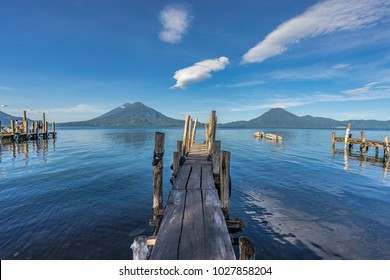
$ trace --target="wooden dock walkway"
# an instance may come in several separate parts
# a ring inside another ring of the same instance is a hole
[[[173,172],[172,186],[164,209],[162,205],[162,176],[164,145],[164,137],[163,133],[156,132],[155,147],[153,163],[154,168],[153,209],[153,218],[150,224],[155,227],[153,236],[148,237],[144,236],[137,237],[131,247],[133,251],[133,259],[168,260],[235,260],[236,257],[229,230],[237,232],[238,222],[229,220],[230,172],[230,152],[220,150],[221,145],[220,141],[215,141],[216,125],[215,110],[210,115],[210,123],[206,124],[206,142],[201,144],[194,142],[197,120],[192,127],[192,122],[188,115],[185,123],[183,141],[178,141],[177,148],[173,156],[173,163],[171,167]],[[240,259],[254,259],[254,244],[244,236],[240,251]]]
[[[185,260],[226,259],[236,259],[229,233],[222,210],[217,190],[214,183],[214,178],[212,172],[211,161],[207,160],[208,154],[206,144],[194,144],[179,172],[174,183],[167,202],[163,218],[159,227],[156,241],[153,249],[151,253],[150,259],[166,259],[171,260],[178,259]]]

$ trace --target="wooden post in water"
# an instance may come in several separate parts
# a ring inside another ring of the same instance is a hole
[[[197,124],[198,119],[195,119],[192,132],[191,137],[191,142],[190,147],[192,147],[192,146],[195,141],[196,132]]]
[[[221,145],[221,141],[214,141],[212,149],[212,172],[215,176],[219,176],[220,172],[220,159]]]
[[[227,151],[221,151],[220,164],[220,196],[222,209],[227,220],[229,218],[229,214],[230,200],[229,202],[231,184],[230,177],[230,157],[231,153]]]
[[[332,132],[332,146],[334,149],[335,146],[335,144],[336,140],[335,142],[336,134],[335,132]]]
[[[28,124],[26,111],[23,111],[23,131],[20,132],[25,133],[27,134],[28,132]]]
[[[186,155],[187,151],[187,144],[188,132],[188,128],[190,117],[187,113],[184,126],[183,141],[183,155]]]
[[[52,122],[52,128],[53,136],[54,138],[55,130],[55,122]]]
[[[350,131],[351,125],[352,124],[348,123],[345,135],[344,142],[344,147],[346,150],[348,140],[349,138]]]
[[[362,154],[365,155],[367,151],[368,147],[366,142],[365,135],[364,131],[361,131],[361,140],[360,149]]]
[[[180,165],[180,157],[179,152],[175,151],[173,153],[173,158],[172,173],[173,177],[177,177],[175,176],[179,173]]]
[[[164,148],[165,134],[160,132],[155,132],[155,144],[153,160],[152,166],[153,164],[153,213],[154,219],[158,219],[160,215],[160,211],[163,207],[162,185],[163,179],[163,162]]]
[[[135,238],[133,243],[130,248],[133,250],[133,260],[146,260],[148,256],[147,237],[145,236],[139,236]]]
[[[205,125],[205,140],[206,138],[205,142],[208,150],[209,140],[209,135],[210,137],[209,133],[210,125],[211,124],[207,123]]]
[[[240,255],[239,259],[242,260],[255,260],[255,245],[252,240],[247,237],[243,236],[241,237],[239,237],[239,251]]]
[[[216,121],[217,123],[216,115],[216,111],[211,111],[210,116],[209,135],[210,133],[209,139],[209,141],[208,150],[210,154],[213,144],[214,140],[215,142],[216,126]]]
[[[390,157],[390,150],[388,141],[388,137],[386,136],[384,136],[384,159],[385,161],[389,159]]]
[[[179,159],[183,154],[183,141],[178,140],[177,143],[177,151],[179,154]]]
[[[45,114],[46,113],[42,112],[42,123],[43,127],[42,129],[42,133],[45,134],[47,133],[46,118]]]
[[[15,123],[15,121],[14,120],[11,120],[11,132],[13,136],[16,132]]]

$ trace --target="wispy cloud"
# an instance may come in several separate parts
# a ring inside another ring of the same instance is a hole
[[[388,92],[389,92],[389,87],[387,86],[377,86],[381,83],[377,82],[372,82],[365,85],[365,86],[353,89],[346,90],[343,92],[350,95],[365,94],[375,91]]]
[[[327,0],[311,7],[302,14],[287,21],[282,24],[273,31],[262,41],[245,53],[242,59],[242,63],[250,63],[261,62],[271,57],[279,55],[285,52],[291,44],[297,43],[301,40],[308,37],[314,37],[341,31],[345,31],[356,30],[376,23],[380,20],[390,15],[390,2],[387,0],[346,0],[342,1],[336,0]]]
[[[277,108],[286,108],[325,102],[350,102],[354,101],[377,100],[383,100],[390,99],[390,86],[381,84],[380,82],[373,82],[359,88],[346,90],[336,94],[330,94],[318,93],[308,96],[279,97],[266,99],[260,104],[254,104],[254,103],[247,105],[242,104],[239,106],[229,107],[231,108],[224,108],[231,111],[251,111],[260,109]]]
[[[177,43],[181,42],[183,36],[187,33],[192,17],[189,11],[186,7],[178,5],[169,5],[164,8],[160,13],[159,18],[163,28],[159,34],[159,37],[162,41],[170,43]]]
[[[239,87],[248,87],[256,85],[264,84],[265,83],[264,80],[253,80],[249,81],[241,82],[239,83],[226,85],[226,87],[236,88]]]
[[[226,57],[221,57],[216,59],[210,59],[206,60],[196,63],[192,66],[176,71],[173,77],[176,80],[176,84],[172,88],[178,88],[185,89],[187,85],[201,81],[212,77],[211,72],[219,71],[224,69],[229,63],[229,59]]]
[[[10,91],[14,90],[14,88],[7,86],[0,86],[0,91]]]

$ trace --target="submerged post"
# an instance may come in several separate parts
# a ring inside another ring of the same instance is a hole
[[[153,160],[152,164],[153,166],[153,213],[154,219],[158,219],[160,215],[160,211],[163,207],[162,187],[163,177],[163,162],[164,148],[165,134],[160,132],[155,132],[155,144]]]
[[[229,201],[231,184],[230,177],[230,157],[231,153],[227,151],[222,151],[221,153],[220,164],[220,196],[222,209],[226,218],[229,218],[229,211],[230,203]]]

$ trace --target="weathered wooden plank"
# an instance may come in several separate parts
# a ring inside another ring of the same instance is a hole
[[[204,228],[202,203],[202,197],[200,189],[194,190],[189,189],[187,191],[185,208],[184,212],[183,225],[179,249],[179,259],[184,260],[201,260],[205,259],[205,251]]]
[[[185,189],[187,185],[188,180],[191,170],[192,166],[190,165],[183,165],[180,169],[180,170],[173,184],[173,189]]]
[[[206,250],[205,259],[212,259],[221,260],[223,259],[228,260],[232,260],[236,259],[236,257],[232,246],[231,241],[225,221],[224,216],[221,210],[221,206],[218,195],[217,190],[207,190],[202,190],[203,196],[203,200],[204,222],[207,227],[205,227],[205,237],[206,245],[205,243]]]
[[[215,189],[215,187],[214,178],[212,173],[212,169],[210,165],[203,165],[202,168],[202,181],[201,188],[204,189]]]
[[[171,260],[178,259],[178,246],[182,229],[182,225],[186,195],[186,190],[171,190],[168,199],[165,211],[165,213],[160,226],[154,247],[151,254],[150,259]]]
[[[187,189],[200,189],[201,185],[201,165],[197,164],[198,165],[192,165],[192,167],[189,179],[187,185]]]

